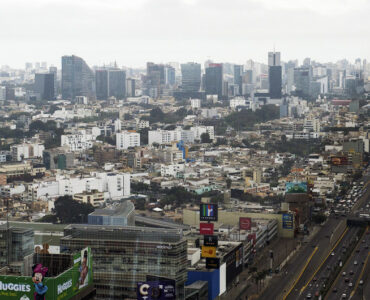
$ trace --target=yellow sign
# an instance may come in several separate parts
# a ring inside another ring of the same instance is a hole
[[[216,247],[208,246],[202,246],[202,257],[205,258],[212,258],[216,257]]]

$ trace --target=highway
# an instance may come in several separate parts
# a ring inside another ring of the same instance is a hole
[[[301,290],[305,290],[308,282],[309,285],[314,273],[319,273],[321,267],[330,253],[336,242],[343,234],[343,239],[347,240],[348,235],[345,234],[346,224],[346,218],[330,216],[327,221],[319,231],[307,244],[303,244],[301,248],[281,271],[279,274],[274,276],[271,280],[268,287],[259,295],[258,299],[262,300],[269,299],[287,299],[296,300],[302,295],[307,294],[301,294]],[[352,209],[355,210],[365,206],[369,203],[370,195],[370,187],[367,187],[366,191],[356,203]],[[368,171],[362,180],[366,183],[370,182],[369,172]]]
[[[335,300],[339,298],[346,294],[346,298],[354,294],[356,289],[361,285],[359,280],[363,280],[364,270],[366,267],[365,263],[369,253],[370,235],[368,230],[362,237],[360,241],[359,241],[355,250],[344,266],[329,292],[325,298],[325,300]],[[342,273],[345,272],[345,275]]]
[[[323,262],[321,266],[317,269],[311,277],[307,284],[298,292],[302,293],[295,299],[309,299],[314,298],[315,295],[319,295],[322,288],[324,288],[327,280],[331,278],[333,272],[336,265],[340,266],[341,262],[343,263],[346,255],[346,251],[352,243],[356,243],[356,234],[359,232],[360,228],[356,227],[351,228],[347,229],[343,237],[336,246],[331,249],[331,251]]]

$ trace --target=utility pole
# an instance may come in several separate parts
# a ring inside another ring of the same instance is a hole
[[[10,252],[9,235],[10,235],[9,228],[9,199],[7,196],[6,200],[7,210],[7,228],[6,233],[7,239],[6,244],[7,250],[7,266],[9,266],[10,262]]]

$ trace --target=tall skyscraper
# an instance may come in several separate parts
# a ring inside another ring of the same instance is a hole
[[[51,66],[49,68],[49,73],[52,73],[54,76],[54,96],[58,95],[58,89],[59,91],[58,87],[57,74],[57,67]]]
[[[175,85],[176,77],[176,73],[175,68],[169,65],[168,64],[165,68],[165,84],[169,86],[173,86]]]
[[[271,98],[276,99],[280,99],[282,96],[282,68],[280,64],[280,52],[269,52],[268,55],[269,77],[269,93]]]
[[[108,86],[108,70],[104,69],[100,70],[96,70],[95,73],[96,96],[96,98],[99,100],[104,100],[108,99],[109,95]]]
[[[222,98],[223,92],[223,68],[222,64],[211,63],[206,69],[205,78],[205,91],[207,95],[218,95],[219,98]]]
[[[238,94],[241,95],[242,95],[242,91],[243,77],[243,65],[234,65],[234,85],[235,83],[238,87]]]
[[[73,100],[77,96],[85,96],[89,98],[95,98],[95,81],[93,72],[82,58],[73,55],[71,56],[62,56],[62,95],[63,99],[68,99]]]
[[[118,99],[124,99],[126,95],[126,73],[124,70],[116,69],[112,69],[108,71],[108,77],[109,87],[108,94],[109,92],[109,97],[114,97]]]
[[[95,71],[95,75],[96,95],[98,100],[105,100],[110,97],[114,97],[118,99],[124,99],[126,96],[126,73],[124,70],[116,69],[100,69]]]
[[[158,98],[162,93],[162,88],[165,84],[165,66],[162,64],[155,64],[151,62],[147,62],[147,73],[145,77],[144,83],[145,91],[146,94],[153,98]]]
[[[199,92],[201,83],[201,65],[197,63],[187,63],[185,64],[181,64],[182,82],[182,90],[188,92]]]
[[[305,97],[309,97],[310,93],[310,86],[312,75],[311,69],[308,67],[301,67],[299,68],[295,68],[294,71],[294,78],[295,92],[298,96]]]
[[[37,93],[39,93],[42,100],[53,100],[54,98],[54,74],[50,73],[43,73],[41,74],[35,74],[35,78],[34,91]]]
[[[129,97],[134,97],[135,95],[136,86],[136,82],[135,79],[129,78],[126,81],[126,95]]]
[[[275,52],[276,51],[272,52],[268,52],[268,66],[279,66],[281,65],[280,58],[280,52]]]

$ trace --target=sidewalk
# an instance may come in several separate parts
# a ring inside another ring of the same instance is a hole
[[[288,239],[278,238],[274,240],[269,245],[260,250],[260,252],[253,264],[250,268],[246,269],[239,275],[239,283],[233,288],[218,298],[221,300],[231,300],[245,299],[246,295],[248,295],[248,299],[252,299],[250,295],[257,295],[257,293],[261,291],[261,284],[258,290],[251,273],[249,273],[249,269],[252,267],[256,267],[258,272],[270,268],[270,250],[273,250],[274,253],[273,268],[274,271],[285,259],[299,244],[299,240],[295,239]],[[262,289],[266,287],[270,278],[266,278],[264,283]]]

